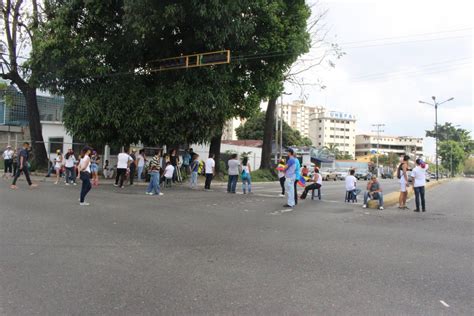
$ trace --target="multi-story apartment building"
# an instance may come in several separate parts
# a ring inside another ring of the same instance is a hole
[[[309,120],[309,137],[312,141],[314,146],[321,147],[328,146],[326,147],[335,146],[343,154],[348,154],[355,158],[356,124],[356,117],[352,114],[328,110],[323,107],[316,107]]]
[[[277,110],[278,115],[283,117],[283,119],[288,125],[297,130],[305,137],[309,137],[310,131],[310,119],[311,115],[318,111],[316,107],[306,105],[304,101],[298,100],[293,102],[290,104],[279,104]]]
[[[380,138],[376,135],[356,135],[356,157],[369,155],[377,153],[377,149],[379,145],[379,154],[385,154],[394,153],[400,155],[411,153],[418,156],[423,154],[423,138],[407,136],[394,136],[380,135]]]

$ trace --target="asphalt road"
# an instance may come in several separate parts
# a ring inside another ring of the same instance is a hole
[[[27,189],[23,180],[18,191],[9,191],[7,181],[0,181],[0,315],[149,315],[166,314],[318,315],[472,315],[474,311],[473,230],[474,181],[460,180],[438,186],[427,192],[428,213],[417,213],[390,208],[383,211],[362,209],[359,205],[345,204],[337,183],[325,185],[322,201],[303,200],[293,211],[282,210],[284,199],[274,196],[271,191],[278,191],[277,184],[255,185],[255,195],[232,195],[224,193],[219,185],[213,192],[191,191],[183,187],[171,188],[161,197],[145,196],[143,187],[138,186],[119,189],[106,184],[90,193],[91,207],[79,207],[77,201],[79,188],[42,183],[35,189]]]

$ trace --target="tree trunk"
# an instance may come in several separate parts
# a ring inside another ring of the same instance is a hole
[[[272,144],[274,129],[275,113],[277,98],[269,98],[267,109],[266,112],[264,131],[262,149],[262,153],[260,169],[267,169],[271,170],[272,168],[271,155],[272,157]]]
[[[209,152],[215,155],[214,159],[215,161],[215,168],[216,176],[220,171],[220,160],[221,142],[222,134],[222,130],[221,128],[220,132],[211,139],[210,147]]]
[[[33,152],[33,163],[36,168],[43,170],[47,170],[48,166],[48,159],[42,134],[42,127],[41,127],[39,111],[37,101],[36,88],[32,87],[27,84],[18,84],[19,87],[25,98],[26,103],[28,120],[31,139],[31,144]]]

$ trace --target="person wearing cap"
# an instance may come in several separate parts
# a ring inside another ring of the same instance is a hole
[[[13,151],[11,146],[9,144],[3,153],[2,156],[4,160],[4,175],[2,176],[7,177],[9,173],[12,177],[13,173],[12,169],[13,163],[13,161],[14,151]]]
[[[407,209],[406,203],[407,199],[408,192],[407,191],[409,186],[408,175],[408,162],[410,158],[407,154],[403,157],[403,161],[399,166],[397,172],[397,176],[399,180],[400,184],[399,208],[400,209]]]
[[[367,192],[365,192],[364,197],[364,201],[363,208],[367,208],[367,203],[369,198],[374,200],[378,200],[379,204],[379,209],[382,210],[384,209],[383,204],[384,206],[383,195],[382,190],[379,182],[376,176],[374,175],[373,175],[367,185]]]
[[[414,212],[420,212],[420,198],[421,200],[421,207],[422,212],[426,212],[425,197],[426,174],[427,168],[428,170],[428,165],[424,163],[422,159],[416,159],[416,167],[412,171],[411,175],[413,179],[413,183],[415,195],[415,199],[416,209],[414,209]]]
[[[296,159],[294,156],[294,150],[290,147],[287,152],[288,152],[288,157],[287,162],[285,166],[285,183],[287,198],[287,204],[284,205],[284,207],[289,207],[291,208],[295,206],[295,192],[296,172],[297,164]]]
[[[61,173],[61,171],[63,163],[63,157],[60,150],[57,150],[56,152],[56,156],[54,160],[54,168],[56,175],[56,179],[55,184],[58,184]]]

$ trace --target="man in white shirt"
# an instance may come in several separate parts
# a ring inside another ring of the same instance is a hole
[[[357,195],[361,192],[361,190],[356,188],[357,180],[355,176],[354,177],[355,171],[356,170],[352,169],[350,171],[350,175],[346,176],[345,180],[345,184],[346,192],[350,192],[352,193],[352,197],[355,199]]]
[[[9,172],[11,176],[13,176],[12,171],[13,161],[14,151],[13,151],[11,146],[9,144],[6,149],[3,153],[2,156],[4,160],[4,177],[7,177],[7,175]]]
[[[238,180],[240,163],[238,159],[237,158],[237,154],[232,154],[230,159],[228,161],[228,181],[227,192],[230,193],[236,193],[236,185]]]
[[[412,171],[411,175],[413,179],[413,183],[415,194],[415,198],[416,208],[413,212],[420,212],[420,197],[421,199],[422,212],[426,212],[425,201],[425,196],[426,174],[426,170],[428,169],[428,165],[424,163],[421,159],[416,159],[416,167]]]
[[[214,154],[210,153],[208,158],[205,163],[205,172],[206,176],[205,185],[205,190],[210,190],[211,183],[214,175],[215,173],[215,167]]]
[[[117,173],[115,182],[114,186],[119,186],[124,189],[123,183],[124,183],[125,176],[130,164],[133,160],[129,154],[127,153],[129,149],[127,149],[118,154],[117,160],[118,158],[117,167]],[[119,183],[119,178],[120,180],[120,186]]]

